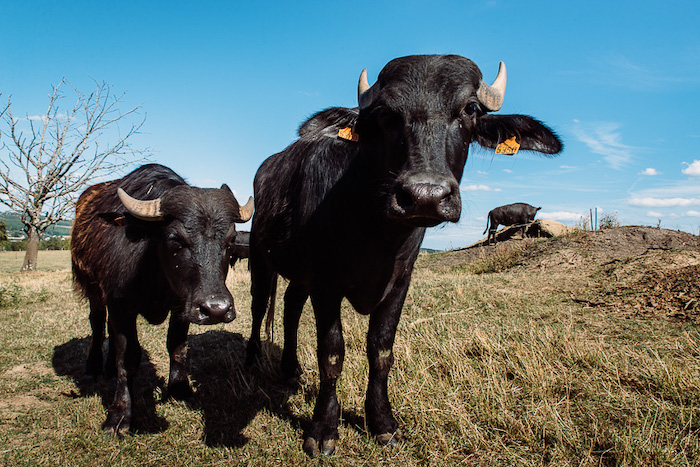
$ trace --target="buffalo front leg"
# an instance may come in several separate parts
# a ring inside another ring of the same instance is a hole
[[[174,398],[180,400],[187,400],[193,398],[193,392],[189,383],[187,367],[187,335],[189,327],[189,323],[176,318],[171,315],[168,332],[167,341],[167,347],[170,358],[170,368],[168,386],[168,393]]]
[[[325,293],[311,296],[316,321],[317,337],[317,354],[320,377],[320,385],[312,420],[311,425],[306,433],[303,449],[311,458],[319,454],[329,455],[334,452],[338,438],[338,426],[340,414],[340,407],[337,399],[336,386],[337,380],[341,373],[344,359],[344,343],[340,318],[340,306],[342,297]]]
[[[136,317],[124,315],[126,310],[116,310],[110,306],[110,319],[114,335],[110,337],[110,343],[115,345],[116,372],[117,374],[114,400],[108,410],[107,418],[103,426],[104,432],[117,436],[129,431],[132,417],[132,401],[131,388],[134,375],[140,363],[141,357],[141,348],[138,341],[136,327]],[[114,315],[122,317],[118,320],[111,321]]]
[[[369,375],[365,409],[367,425],[371,433],[375,435],[377,440],[381,444],[395,445],[401,439],[402,434],[393,415],[391,405],[388,398],[388,376],[394,361],[393,346],[396,332],[406,294],[408,289],[410,274],[408,279],[401,281],[382,304],[371,313],[367,339],[367,350],[369,365]]]

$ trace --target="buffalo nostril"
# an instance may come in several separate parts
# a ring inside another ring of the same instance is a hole
[[[203,314],[207,316],[214,317],[220,317],[226,314],[230,309],[232,305],[231,300],[224,298],[210,298],[205,301],[200,305],[200,309]]]
[[[414,183],[416,184],[405,185],[399,194],[402,199],[396,200],[403,206],[409,208],[414,206],[438,204],[444,199],[451,195],[452,191],[449,185],[426,183]]]

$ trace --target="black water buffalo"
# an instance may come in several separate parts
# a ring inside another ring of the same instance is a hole
[[[480,69],[471,61],[459,56],[411,56],[392,60],[382,70],[376,83],[370,87],[363,70],[358,88],[359,109],[330,108],[313,116],[299,128],[299,139],[282,152],[265,159],[254,179],[256,210],[251,229],[252,333],[248,346],[248,362],[254,361],[260,350],[260,330],[278,272],[290,281],[285,293],[283,371],[289,377],[300,371],[296,353],[298,324],[304,303],[311,296],[316,322],[320,386],[312,421],[306,433],[303,447],[308,456],[333,453],[337,442],[340,410],[335,383],[341,372],[345,356],[340,313],[341,300],[346,297],[358,313],[370,315],[367,342],[369,377],[365,405],[366,425],[380,443],[393,444],[402,436],[387,396],[387,380],[393,361],[394,337],[415,262],[426,227],[459,220],[461,212],[459,184],[471,142],[490,148],[514,136],[522,149],[557,154],[563,146],[555,134],[540,122],[525,115],[488,115],[501,107],[505,89],[505,68],[502,64],[493,86],[484,83]]]
[[[226,185],[218,189],[205,189],[189,186],[182,178],[166,167],[150,164],[141,167],[121,179],[97,184],[86,189],[77,202],[71,241],[72,268],[75,287],[89,301],[92,336],[87,358],[86,373],[96,377],[103,372],[103,346],[106,319],[108,320],[109,338],[108,369],[117,373],[117,388],[102,429],[116,435],[128,430],[132,416],[130,386],[141,357],[141,348],[137,339],[136,318],[139,313],[151,324],[161,324],[170,312],[167,346],[170,357],[169,393],[176,398],[187,398],[192,394],[186,370],[186,341],[189,323],[210,324],[233,321],[236,314],[232,297],[225,284],[232,247],[236,236],[235,223],[247,221],[252,214],[252,198],[242,208]]]
[[[249,254],[250,248],[249,249],[250,239],[250,232],[243,231],[239,231],[236,236],[234,244],[232,248],[231,261],[231,265],[233,268],[238,259],[249,258]]]
[[[487,243],[491,244],[491,239],[496,240],[495,236],[498,225],[510,226],[515,225],[522,225],[522,236],[524,237],[527,224],[533,221],[537,212],[541,207],[536,208],[526,203],[515,203],[495,208],[488,213],[487,225],[484,235],[488,230]]]

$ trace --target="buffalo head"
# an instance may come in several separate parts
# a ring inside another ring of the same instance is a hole
[[[506,84],[506,66],[501,62],[498,74],[492,85],[486,84],[478,67],[470,60],[460,56],[449,55],[444,56],[412,56],[395,59],[388,63],[380,73],[376,82],[370,87],[364,69],[361,75],[358,87],[359,116],[356,129],[361,147],[382,162],[385,181],[385,201],[387,216],[415,226],[433,226],[446,221],[457,222],[461,214],[461,201],[459,185],[467,158],[469,146],[473,141],[487,148],[493,148],[514,136],[521,149],[536,151],[546,154],[557,154],[563,147],[555,133],[538,121],[525,115],[491,115],[487,112],[499,110],[503,103]]]
[[[183,310],[173,310],[174,315],[180,314],[181,319],[197,324],[210,324],[233,321],[236,314],[232,297],[225,284],[227,273],[236,235],[235,223],[247,222],[253,214],[253,198],[244,206],[240,206],[230,189],[225,184],[219,189],[205,189],[184,185],[171,188],[155,200],[136,200],[120,188],[116,191],[124,206],[131,215],[143,221],[158,223],[157,232],[153,239],[157,252],[159,265],[172,290],[185,304]]]

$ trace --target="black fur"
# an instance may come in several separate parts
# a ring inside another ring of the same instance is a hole
[[[140,362],[141,351],[136,330],[136,319],[139,314],[153,324],[161,324],[171,312],[167,345],[171,361],[169,384],[170,395],[184,399],[192,394],[186,371],[186,341],[189,323],[208,324],[232,321],[235,316],[233,300],[225,284],[228,266],[236,233],[234,223],[240,220],[239,205],[229,188],[203,189],[189,186],[183,179],[166,167],[151,164],[143,166],[121,179],[90,186],[78,199],[71,241],[72,267],[75,287],[90,302],[90,320],[93,333],[87,360],[86,373],[97,377],[103,373],[102,345],[108,320],[109,340],[108,369],[117,374],[117,390],[103,429],[115,434],[128,430],[131,419],[131,397],[129,385]],[[148,200],[160,198],[164,216],[162,220],[146,221],[135,218],[125,210],[115,192],[119,186],[135,199]]]
[[[491,243],[491,240],[496,241],[496,232],[499,224],[505,226],[522,225],[522,235],[524,239],[526,225],[533,221],[537,212],[541,207],[536,208],[526,203],[514,203],[495,208],[488,213],[487,223],[485,233],[488,231],[487,243]]]
[[[555,154],[562,145],[552,132],[528,116],[506,116],[495,118],[485,114],[476,96],[482,73],[472,61],[458,56],[413,56],[393,60],[380,72],[372,104],[362,109],[331,108],[314,115],[300,127],[298,141],[264,161],[256,175],[254,184],[256,209],[251,231],[252,333],[248,346],[249,362],[260,352],[260,328],[279,273],[291,281],[285,293],[283,371],[290,377],[300,371],[296,354],[296,331],[304,302],[311,297],[316,319],[321,384],[312,423],[305,436],[304,449],[310,455],[331,453],[336,444],[339,409],[334,385],[342,369],[344,350],[339,303],[345,296],[358,312],[370,315],[367,343],[369,375],[366,403],[367,426],[381,443],[393,443],[401,436],[387,397],[387,379],[393,360],[392,349],[397,325],[425,228],[447,221],[456,222],[462,213],[459,186],[470,142],[478,141],[490,147],[504,135],[523,138],[528,148]],[[350,126],[360,135],[358,143],[336,137],[338,129]]]

